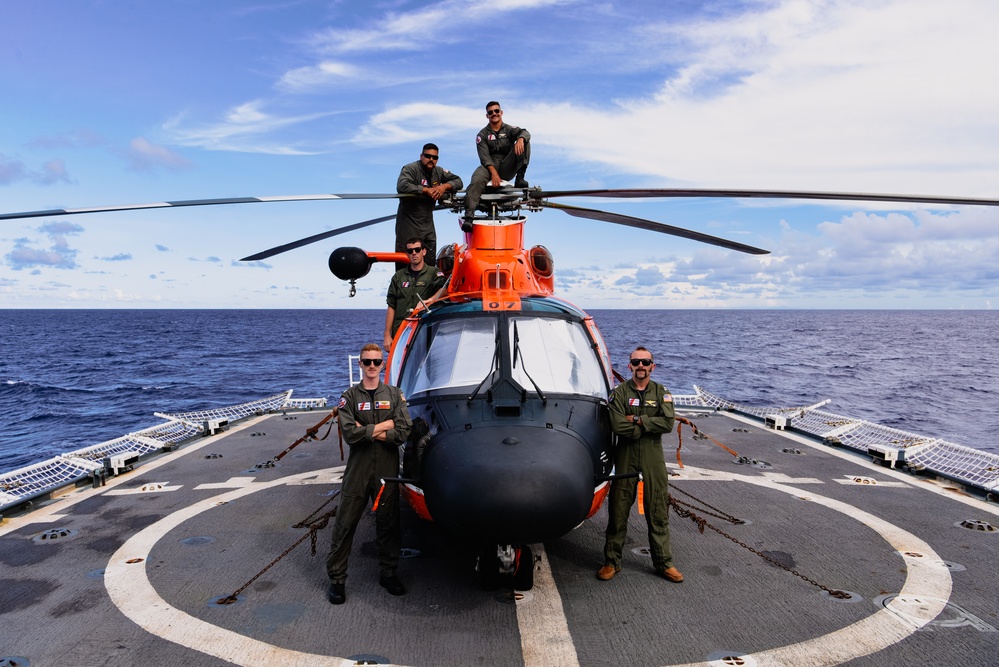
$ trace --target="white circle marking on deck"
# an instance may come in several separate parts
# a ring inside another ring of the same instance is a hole
[[[327,470],[298,474],[268,482],[252,483],[182,508],[133,535],[110,557],[103,580],[112,600],[122,613],[151,634],[185,647],[241,665],[267,667],[277,664],[305,667],[311,665],[338,667],[353,664],[348,659],[280,648],[201,620],[170,605],[157,594],[144,568],[131,566],[125,561],[137,557],[147,558],[157,542],[169,531],[202,512],[251,493],[312,478],[333,471]],[[922,627],[905,620],[900,612],[885,608],[864,619],[826,635],[809,640],[752,654],[759,667],[806,663],[813,667],[829,667],[876,652],[900,641]],[[838,511],[873,529],[900,553],[918,552],[926,558],[903,557],[907,575],[899,596],[921,596],[934,601],[924,617],[927,624],[943,610],[951,593],[951,578],[948,569],[931,567],[927,562],[940,559],[929,545],[907,531],[851,505],[807,491],[808,500]],[[525,662],[530,667],[548,654],[540,644],[557,645],[563,664],[578,664],[562,605],[546,556],[542,550],[536,579],[535,604],[542,601],[545,613],[539,614],[528,605],[518,607],[518,619],[523,628],[529,618],[532,629],[521,636]],[[704,470],[704,479],[739,481],[776,490],[800,497],[803,490],[767,479]],[[709,663],[701,662],[676,667],[704,666]]]

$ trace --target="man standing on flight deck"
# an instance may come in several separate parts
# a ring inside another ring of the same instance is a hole
[[[412,425],[405,398],[399,389],[380,382],[383,360],[382,349],[375,343],[364,345],[360,354],[361,382],[345,391],[339,403],[339,422],[350,451],[343,477],[341,500],[334,522],[331,550],[327,558],[327,571],[331,582],[327,591],[327,600],[338,606],[346,601],[345,588],[348,560],[356,529],[369,499],[377,497],[381,486],[380,479],[397,477],[399,472],[399,447],[409,435]],[[379,584],[393,595],[404,595],[407,591],[396,574],[401,547],[398,483],[387,483],[381,495],[375,518],[380,568]]]
[[[674,405],[670,391],[650,378],[655,366],[651,351],[639,346],[631,355],[629,365],[633,378],[614,388],[609,399],[611,428],[619,438],[614,456],[615,474],[641,473],[643,477],[644,512],[648,528],[649,545],[655,572],[669,581],[679,583],[685,578],[674,565],[670,547],[668,493],[668,477],[662,447],[662,435],[672,431],[675,419]],[[613,480],[610,493],[609,514],[604,553],[605,563],[597,573],[597,578],[606,581],[612,579],[620,569],[630,510],[636,499],[638,482],[636,478]]]

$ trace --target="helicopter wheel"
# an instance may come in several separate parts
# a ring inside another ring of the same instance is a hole
[[[496,547],[493,545],[486,545],[480,548],[477,567],[479,575],[481,588],[485,591],[493,591],[498,589],[502,586],[503,578],[500,571],[501,567],[501,563],[496,553]]]
[[[533,551],[527,544],[518,549],[519,555],[517,567],[512,576],[514,590],[523,591],[528,591],[533,588],[534,578],[534,562]]]

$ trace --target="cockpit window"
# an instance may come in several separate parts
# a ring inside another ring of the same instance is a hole
[[[473,317],[447,320],[423,326],[414,334],[400,386],[405,396],[412,397],[429,390],[453,387],[473,387],[479,384],[494,367],[495,357],[496,321],[492,318],[479,318]]]
[[[534,387],[531,378],[544,393],[573,393],[605,398],[608,391],[602,370],[592,343],[581,323],[562,319],[522,318],[513,317],[509,321],[509,338],[512,356],[514,360],[513,379],[526,388]]]

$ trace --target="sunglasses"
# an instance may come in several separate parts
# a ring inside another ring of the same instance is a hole
[[[360,359],[360,362],[365,366],[369,366],[373,365],[377,367],[383,363],[383,359],[380,358],[376,359],[365,358],[367,359]]]
[[[492,110],[487,110],[487,115],[498,115],[502,113],[502,109],[490,109]]]
[[[439,155],[428,154],[426,153],[422,153],[422,157],[423,157],[429,160],[437,160],[439,159]]]
[[[654,362],[650,359],[640,359],[634,358],[630,360],[630,365],[635,367],[642,366],[647,366],[645,367],[651,366]]]
[[[411,248],[407,247],[406,249],[406,253],[409,254],[417,254],[423,250],[425,249],[422,247]]]

